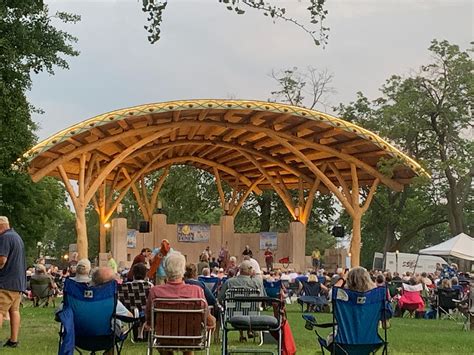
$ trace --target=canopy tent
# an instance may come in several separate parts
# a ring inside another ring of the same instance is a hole
[[[474,239],[466,234],[462,233],[446,241],[434,246],[420,250],[419,254],[435,255],[440,256],[451,256],[466,260],[474,261]]]

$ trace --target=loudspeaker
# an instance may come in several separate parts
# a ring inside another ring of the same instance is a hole
[[[344,226],[334,226],[332,230],[332,233],[335,238],[344,238],[345,234],[345,231]]]
[[[150,231],[150,225],[149,221],[140,221],[139,224],[139,232],[142,233],[149,233]]]

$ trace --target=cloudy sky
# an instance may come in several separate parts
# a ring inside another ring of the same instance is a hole
[[[146,21],[139,0],[95,1],[64,1],[48,1],[51,11],[62,10],[82,15],[82,21],[75,25],[60,25],[80,40],[76,46],[81,55],[69,60],[71,70],[58,70],[55,76],[43,74],[35,76],[29,98],[34,105],[44,110],[45,114],[34,116],[40,127],[39,138],[43,139],[56,132],[78,122],[107,111],[145,103],[182,99],[206,98],[267,99],[276,85],[269,75],[272,71],[287,68],[312,66],[322,70],[326,69],[334,74],[333,87],[338,91],[329,98],[329,104],[347,103],[354,99],[358,90],[373,98],[378,94],[378,89],[391,74],[407,75],[430,60],[427,49],[432,39],[446,39],[466,49],[473,38],[473,0],[399,0],[330,0],[328,7],[329,42],[325,49],[313,45],[309,36],[291,24],[279,22],[275,24],[258,12],[249,10],[247,14],[239,16],[229,11],[216,0],[170,0],[164,15],[161,40],[155,45],[149,44],[143,27]],[[274,1],[287,8],[290,15],[305,21],[307,0]]]

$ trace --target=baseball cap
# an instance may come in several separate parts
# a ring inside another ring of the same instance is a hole
[[[90,261],[86,258],[79,260],[76,266],[76,270],[80,268],[82,268],[87,272],[89,272],[91,269],[91,265]]]

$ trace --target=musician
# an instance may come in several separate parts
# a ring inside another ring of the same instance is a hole
[[[160,248],[156,248],[153,252],[153,258],[147,275],[150,280],[155,280],[155,285],[164,284],[166,281],[166,274],[164,268],[164,262],[168,254],[173,251],[168,240],[163,238]]]

